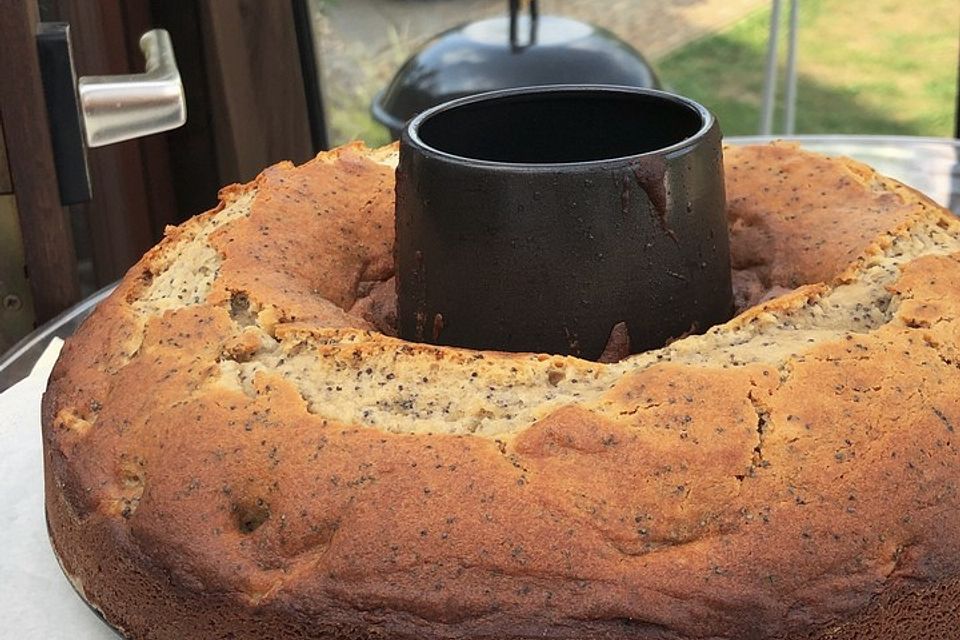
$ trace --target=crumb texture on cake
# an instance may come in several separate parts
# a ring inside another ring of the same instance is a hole
[[[609,365],[552,355],[482,352],[409,343],[393,337],[393,193],[396,150],[347,145],[299,167],[281,162],[248,184],[225,188],[218,207],[175,228],[137,264],[65,347],[44,398],[46,505],[52,540],[65,571],[110,622],[134,638],[547,638],[896,640],[953,638],[960,625],[960,462],[954,442],[960,411],[960,222],[927,198],[853,160],[824,158],[784,143],[724,149],[737,317],[702,334]]]

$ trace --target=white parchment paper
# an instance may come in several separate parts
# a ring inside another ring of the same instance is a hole
[[[0,502],[2,506],[0,524],[0,638],[32,640],[116,640],[117,636],[85,605],[62,574],[49,542],[44,518],[40,402],[48,378],[63,342],[56,338],[46,350],[28,377],[0,395]]]

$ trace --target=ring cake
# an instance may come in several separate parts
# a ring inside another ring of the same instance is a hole
[[[168,231],[66,344],[43,400],[46,510],[53,547],[74,587],[117,629],[134,640],[319,638],[500,639],[541,638],[907,640],[960,638],[960,365],[960,222],[924,196],[851,160],[824,158],[785,144],[725,149],[726,185],[738,315],[726,324],[611,364],[550,355],[479,352],[404,342],[396,337],[392,255],[395,150],[345,146],[298,167],[281,162],[247,185],[226,187],[217,208]]]

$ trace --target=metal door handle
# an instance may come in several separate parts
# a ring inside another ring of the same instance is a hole
[[[142,34],[139,44],[145,58],[145,72],[141,74],[86,76],[79,78],[78,88],[81,116],[83,120],[86,142],[89,147],[99,147],[176,128],[186,122],[186,107],[183,87],[168,32],[162,29],[155,29]]]

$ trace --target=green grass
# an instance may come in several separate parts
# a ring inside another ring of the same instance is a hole
[[[952,136],[957,86],[958,37],[957,29],[960,7],[955,0],[925,0],[919,3],[902,0],[803,0],[799,8],[797,133],[853,133]],[[686,45],[655,63],[662,80],[672,89],[702,102],[718,116],[725,135],[752,134],[758,131],[770,11],[769,7],[753,14],[724,31]],[[787,2],[783,5],[782,42],[786,41]],[[782,113],[778,107],[774,131],[782,131]],[[787,54],[782,46],[779,58],[782,68]],[[784,86],[782,73],[778,98],[783,96]]]
[[[384,42],[375,47],[366,43],[346,42],[336,39],[336,35],[328,32],[324,35],[329,47],[331,42],[339,49],[340,65],[326,68],[324,78],[327,122],[329,139],[333,146],[360,139],[373,148],[390,142],[390,132],[372,118],[370,107],[378,91],[385,87],[402,64],[415,50],[419,44],[411,41],[392,28],[384,36]],[[326,0],[326,4],[332,4],[338,0]],[[325,28],[321,21],[320,30]]]
[[[388,130],[373,119],[369,111],[369,106],[376,94],[372,89],[360,88],[348,93],[341,93],[334,98],[330,99],[331,104],[328,110],[328,125],[331,143],[335,145],[343,144],[353,140],[361,140],[371,147],[377,147],[390,142],[390,135]]]
[[[952,136],[957,86],[958,36],[957,29],[960,7],[956,0],[802,0],[800,12],[796,133],[853,133]],[[671,89],[702,102],[718,116],[725,135],[752,134],[758,131],[770,8],[752,14],[725,30],[686,45],[654,63],[662,80]],[[384,86],[401,62],[415,47],[396,34],[388,34],[388,45],[372,56],[366,44],[342,44],[359,49],[351,59],[364,61],[355,68],[333,70],[327,80],[328,115],[332,141],[336,144],[360,138],[375,146],[387,142],[389,134],[369,116],[369,105],[376,90]],[[780,56],[781,72],[785,57],[787,2],[783,3]],[[774,132],[782,132],[782,112],[778,108]],[[783,73],[777,97],[784,97]]]

